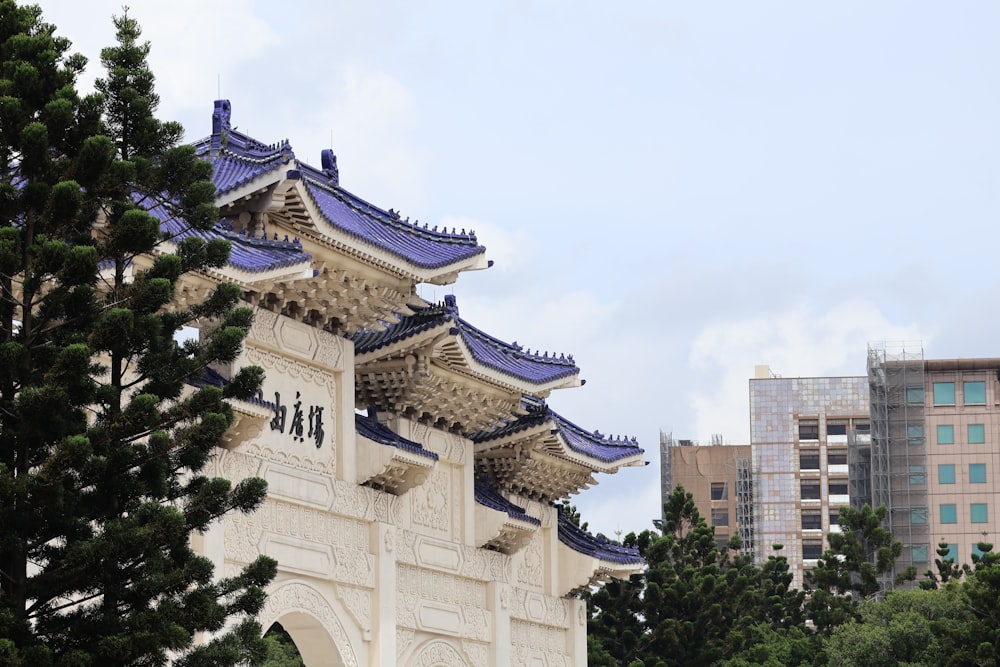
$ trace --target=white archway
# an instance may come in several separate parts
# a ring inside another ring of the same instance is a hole
[[[318,590],[302,582],[281,583],[274,591],[269,592],[268,599],[258,619],[265,631],[277,621],[292,638],[306,667],[359,667],[359,661],[348,636],[332,605]]]

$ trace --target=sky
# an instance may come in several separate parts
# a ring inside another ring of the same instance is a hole
[[[318,166],[322,148],[335,149],[343,187],[375,204],[429,224],[474,229],[495,267],[461,276],[455,285],[422,290],[431,300],[455,293],[463,319],[492,335],[534,349],[573,354],[587,385],[553,393],[548,403],[585,429],[637,437],[650,465],[598,476],[598,485],[572,498],[592,530],[611,535],[648,528],[659,513],[659,432],[706,442],[716,433],[732,445],[749,440],[748,381],[759,363],[781,376],[864,375],[867,345],[883,341],[922,345],[927,358],[999,357],[997,251],[1000,239],[1000,3],[989,1],[698,2],[553,0],[386,2],[202,0],[129,0],[151,44],[162,118],[182,121],[192,142],[210,133],[213,99],[231,99],[233,125],[267,144],[288,138],[298,159]],[[112,15],[123,11],[118,0],[43,0],[44,16],[91,61],[80,85],[86,91],[100,74],[99,50],[113,42]]]

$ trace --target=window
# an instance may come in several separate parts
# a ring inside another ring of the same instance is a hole
[[[800,470],[819,470],[820,466],[819,460],[820,462],[819,450],[811,449],[807,450],[800,450]]]
[[[846,435],[848,423],[847,420],[829,420],[827,423],[827,436],[840,435]]]
[[[954,425],[937,425],[937,443],[940,445],[947,445],[954,444]]]
[[[801,483],[801,498],[804,500],[817,500],[821,498],[819,480],[803,480]]]
[[[711,512],[711,518],[712,526],[729,526],[729,517],[728,508],[714,508]]]
[[[828,452],[828,465],[847,465],[847,450],[843,449],[830,449]]]
[[[848,481],[845,479],[831,479],[829,482],[829,495],[846,495],[849,493],[848,486]]]
[[[831,508],[829,512],[829,523],[830,527],[839,525],[839,508]]]
[[[715,540],[717,548],[720,552],[727,550],[730,538],[726,535],[716,535]]]
[[[906,403],[912,405],[916,404],[921,405],[924,403],[924,386],[910,386],[906,388]]]
[[[819,424],[817,419],[801,419],[798,426],[799,430],[799,440],[819,440]]]
[[[728,499],[728,495],[726,482],[711,482],[711,500],[724,500]]]
[[[946,553],[942,556],[942,560],[946,561],[957,562],[958,556],[957,544],[948,544]]]
[[[977,484],[979,483],[986,484],[986,464],[969,464],[969,482]]]
[[[940,523],[945,524],[952,524],[957,523],[957,510],[955,504],[941,504],[939,508],[940,514]]]
[[[822,558],[822,541],[816,540],[803,540],[803,552],[802,556],[805,560]]]
[[[929,545],[925,544],[918,545],[911,545],[911,562],[916,563],[927,563],[928,559]]]
[[[907,426],[907,443],[910,445],[917,445],[915,446],[923,445],[924,441],[924,428],[922,424],[912,425]]]
[[[910,512],[910,523],[913,525],[927,525],[927,507],[913,507]]]
[[[870,421],[856,421],[855,424],[855,429],[856,433],[865,435],[870,434]]]
[[[920,465],[909,465],[909,483],[912,485],[923,485],[926,483],[924,466]]]
[[[938,464],[938,484],[955,484],[955,464]]]
[[[981,558],[986,552],[978,545],[981,543],[974,543],[971,548],[971,552],[974,558]]]
[[[817,509],[803,509],[801,514],[802,530],[822,529],[822,517],[821,510]]]
[[[955,405],[955,382],[937,382],[933,384],[933,401],[934,405]]]
[[[984,405],[986,401],[985,381],[963,382],[963,391],[964,403],[967,405]]]
[[[967,440],[969,444],[981,444],[985,443],[985,430],[983,424],[969,424],[967,428]]]
[[[971,523],[988,523],[988,507],[986,503],[972,503],[970,506],[970,517]]]

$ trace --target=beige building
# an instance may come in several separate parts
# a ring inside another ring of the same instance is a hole
[[[932,567],[939,541],[949,544],[951,556],[961,563],[970,563],[979,541],[997,542],[997,475],[1000,471],[1000,387],[998,383],[1000,359],[925,360],[920,346],[891,348],[876,347],[869,350],[869,376],[872,394],[871,503],[888,505],[893,536],[905,545],[896,567],[900,571],[911,565],[921,574]]]
[[[692,495],[699,512],[708,524],[714,527],[717,545],[726,547],[733,536],[740,537],[741,550],[751,552],[753,547],[753,506],[750,449],[749,445],[699,445],[690,440],[674,440],[671,434],[661,433],[661,477],[662,497],[664,501],[678,484]]]

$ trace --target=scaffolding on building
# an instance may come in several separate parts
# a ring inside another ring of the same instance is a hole
[[[665,520],[663,504],[673,490],[673,478],[671,466],[672,456],[672,450],[674,443],[672,433],[666,433],[660,430],[660,457],[661,505],[661,521]]]
[[[927,545],[929,541],[927,479],[927,435],[925,431],[925,368],[922,344],[883,344],[868,349],[868,374],[870,389],[871,421],[871,442],[869,450],[870,500],[873,507],[884,505],[887,509],[886,528],[891,531],[894,539],[903,543],[903,552],[896,562],[896,572],[904,571],[913,564],[911,548],[918,545]],[[883,589],[890,589],[893,583],[891,575],[883,577]],[[860,466],[857,471],[860,476],[865,470]]]
[[[740,553],[754,555],[754,519],[752,457],[737,457],[736,462],[736,492],[737,496],[736,515],[738,535],[741,542]]]

